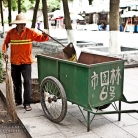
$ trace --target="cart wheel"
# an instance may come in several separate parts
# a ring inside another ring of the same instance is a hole
[[[110,102],[109,104],[107,104],[100,106],[94,108],[100,110],[108,108],[110,106]]]
[[[45,114],[48,119],[56,123],[57,123],[63,120],[66,114],[67,110],[67,104],[66,95],[63,87],[59,81],[55,78],[51,76],[44,78],[41,83],[40,87],[41,99],[41,105]]]

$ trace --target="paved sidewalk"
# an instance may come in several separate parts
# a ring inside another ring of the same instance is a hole
[[[31,137],[34,138],[138,138],[138,130],[137,132],[138,124],[138,114],[136,113],[125,113],[121,115],[121,121],[117,121],[119,115],[115,114],[103,115],[98,115],[96,116],[91,124],[91,129],[88,133],[86,127],[86,123],[80,111],[76,105],[72,105],[72,104],[68,102],[68,105],[67,114],[64,120],[61,122],[57,124],[50,121],[46,118],[44,114],[40,103],[32,104],[33,111],[27,112],[24,110],[23,106],[18,106],[17,109],[17,113],[21,121],[28,131]],[[129,69],[125,69],[124,78],[124,94],[128,100],[132,101],[133,100],[138,100],[138,91],[137,93],[138,85],[137,86],[138,79],[138,68],[127,68]],[[138,104],[130,104],[122,103],[122,109],[138,109]],[[32,78],[37,78],[37,63],[33,63]],[[4,95],[5,95],[4,84],[5,83],[1,84],[0,83],[0,88]],[[112,105],[110,107],[105,110],[112,109]],[[85,115],[86,115],[86,111],[83,111]],[[93,116],[92,113],[91,116]]]

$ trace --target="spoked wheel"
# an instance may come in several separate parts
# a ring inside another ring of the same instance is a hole
[[[66,114],[67,110],[67,101],[65,92],[63,86],[61,84],[56,78],[50,76],[45,78],[44,78],[42,82],[41,83],[40,87],[41,99],[41,105],[45,114],[48,119],[56,123],[57,123],[63,120]]]
[[[109,104],[107,104],[100,106],[94,108],[100,110],[108,108],[110,106],[110,102]]]

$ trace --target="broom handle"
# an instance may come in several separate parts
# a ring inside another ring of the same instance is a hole
[[[67,47],[65,46],[57,40],[52,37],[48,34],[47,34],[49,37],[64,47]],[[39,28],[36,28],[41,31],[41,32],[46,34],[44,31]]]

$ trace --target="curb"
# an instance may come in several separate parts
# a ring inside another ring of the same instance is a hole
[[[138,67],[138,64],[133,64],[129,65],[124,65],[124,68],[133,68]]]
[[[27,137],[28,138],[32,138],[32,137],[29,132],[24,125],[18,116],[17,114],[18,120],[19,118],[18,122],[21,127],[25,133]],[[1,90],[0,91],[0,96],[2,99],[5,105],[6,105],[6,98]]]

